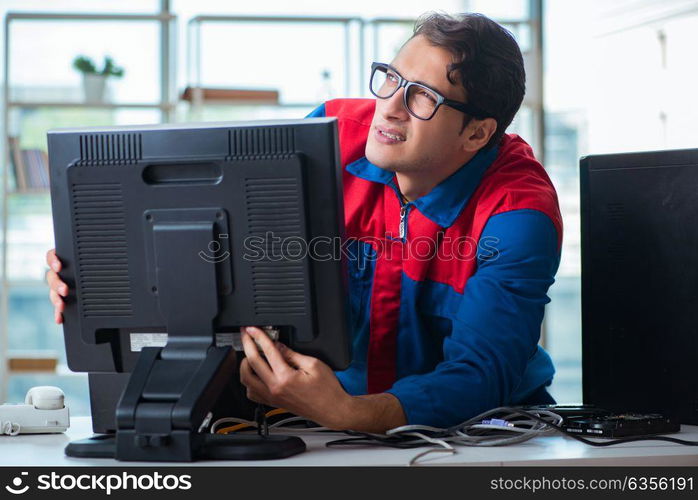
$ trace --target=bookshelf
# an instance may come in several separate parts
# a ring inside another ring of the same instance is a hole
[[[28,358],[24,348],[14,351],[9,351],[10,339],[26,332],[10,331],[10,315],[19,316],[21,312],[11,311],[9,306],[12,296],[17,303],[17,293],[24,294],[24,305],[30,303],[34,294],[47,296],[44,274],[43,255],[52,245],[52,225],[50,221],[50,202],[48,176],[48,164],[45,147],[22,144],[22,138],[11,125],[11,115],[29,111],[58,110],[69,113],[73,110],[85,110],[111,112],[118,110],[137,110],[156,113],[160,122],[174,122],[176,107],[176,95],[174,91],[176,16],[170,13],[170,0],[159,0],[159,11],[152,14],[112,14],[37,12],[9,12],[4,19],[4,76],[2,129],[3,133],[1,150],[5,153],[2,159],[2,220],[0,273],[2,280],[0,292],[0,387],[0,402],[7,400],[10,377],[21,377],[24,385],[27,376],[37,373],[43,377],[37,382],[46,383],[45,377],[56,376],[64,377],[68,371],[62,363],[53,369],[46,369],[55,365],[56,358],[51,352],[33,351]],[[156,67],[159,80],[158,99],[150,102],[109,102],[87,103],[74,98],[58,99],[53,96],[48,99],[21,97],[12,94],[11,48],[16,41],[11,35],[11,27],[22,22],[47,23],[75,22],[79,20],[80,25],[109,22],[127,23],[155,23],[159,34],[156,42],[160,60]],[[39,241],[26,242],[32,236],[15,222],[19,210],[28,222],[45,227],[48,234]],[[22,274],[10,267],[10,257],[19,254],[18,246],[31,260],[31,272]],[[82,126],[86,123],[63,119],[59,124],[49,123],[50,128],[57,126]],[[35,315],[44,314],[44,308],[51,308],[47,300],[38,304]],[[38,364],[28,366],[26,359],[36,359]],[[35,251],[25,251],[30,245]],[[37,250],[45,245],[41,253]]]

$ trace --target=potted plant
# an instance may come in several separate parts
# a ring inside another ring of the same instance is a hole
[[[75,58],[73,62],[73,67],[81,73],[83,77],[83,86],[85,101],[89,103],[99,103],[104,102],[105,91],[107,79],[111,76],[119,78],[125,74],[123,68],[116,66],[110,56],[105,56],[104,63],[102,70],[98,71],[92,59],[86,56],[80,55]]]

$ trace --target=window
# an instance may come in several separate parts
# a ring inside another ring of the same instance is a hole
[[[698,15],[692,2],[646,0],[618,5],[600,0],[574,3],[561,0],[547,0],[544,22],[546,36],[545,55],[546,166],[558,190],[565,227],[562,261],[556,284],[551,287],[546,326],[548,346],[558,370],[552,391],[559,402],[580,402],[582,398],[581,385],[580,225],[579,204],[579,157],[588,154],[696,147],[698,132],[698,101],[692,97],[698,84],[698,71],[693,63],[694,49],[698,44]]]

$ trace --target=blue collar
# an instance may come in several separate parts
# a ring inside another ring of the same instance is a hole
[[[462,211],[480,182],[482,176],[498,155],[498,146],[486,151],[481,150],[468,162],[451,175],[436,186],[427,194],[411,202],[424,215],[440,226],[446,228],[451,226]],[[356,176],[364,179],[389,185],[398,192],[398,187],[394,173],[383,169],[369,162],[365,156],[346,166],[347,171]]]

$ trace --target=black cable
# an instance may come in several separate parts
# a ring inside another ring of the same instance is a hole
[[[502,407],[497,410],[518,414],[534,420],[567,436],[590,446],[603,447],[638,441],[664,441],[689,446],[698,446],[698,441],[691,441],[665,436],[637,436],[621,438],[599,442],[590,440],[573,433],[534,414],[522,409],[514,407]],[[326,443],[326,447],[357,444],[357,445],[384,446],[402,449],[422,447],[429,444],[423,440],[416,440],[411,436],[384,436],[354,431],[345,431],[345,433],[355,437],[336,440]],[[467,424],[471,424],[474,418],[456,426],[440,431],[419,431],[434,438],[445,438],[453,436],[454,432]]]
[[[410,449],[425,446],[425,441],[420,439],[415,442],[414,437],[398,436],[394,436],[384,437],[379,435],[359,432],[355,431],[344,431],[345,433],[356,437],[345,438],[327,442],[325,446],[330,447],[338,445],[350,445],[354,444],[374,446],[385,446],[402,449]]]
[[[265,404],[258,403],[255,409],[254,420],[257,425],[257,432],[259,436],[268,437],[269,433],[268,421],[267,421]]]

